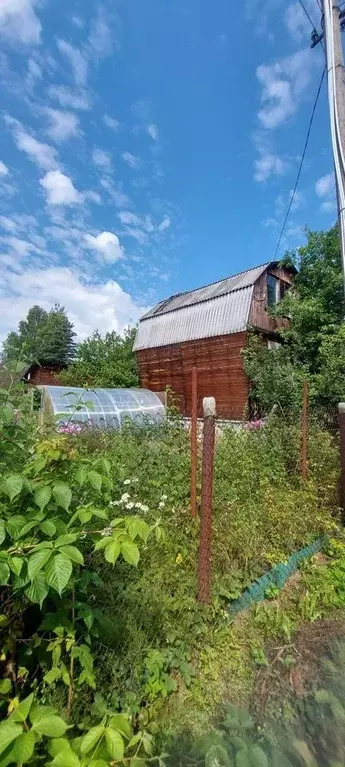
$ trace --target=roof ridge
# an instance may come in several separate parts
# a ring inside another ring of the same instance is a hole
[[[179,296],[185,295],[189,293],[194,293],[207,287],[210,287],[217,284],[241,275],[254,270],[265,267],[272,263],[272,261],[268,261],[246,269],[227,276],[223,278],[205,284],[193,289],[188,290],[175,293],[170,296],[166,299],[158,303],[164,303],[173,299]]]

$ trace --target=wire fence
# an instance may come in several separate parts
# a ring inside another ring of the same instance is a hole
[[[259,418],[251,420],[234,421],[216,417],[216,401],[212,398],[203,398],[203,419],[197,418],[198,406],[197,377],[192,380],[192,416],[189,422],[190,428],[191,470],[191,513],[193,517],[200,516],[200,527],[197,592],[199,602],[208,603],[210,599],[212,572],[212,523],[215,451],[219,440],[228,428],[246,431],[264,430],[268,440],[279,439],[285,451],[285,462],[287,474],[302,486],[307,483],[311,473],[314,469],[313,458],[320,433],[323,433],[339,453],[339,461],[341,470],[338,504],[345,511],[345,405],[340,409],[339,418],[336,410],[311,408],[309,404],[308,383],[304,382],[299,412],[285,412],[277,405],[265,419]]]

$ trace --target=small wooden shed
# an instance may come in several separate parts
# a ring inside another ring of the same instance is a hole
[[[200,409],[203,396],[215,396],[218,414],[227,418],[240,419],[248,402],[249,383],[245,374],[241,351],[246,346],[249,328],[253,328],[262,333],[268,344],[273,346],[277,339],[277,331],[286,324],[288,320],[271,318],[268,310],[282,298],[291,285],[295,269],[282,267],[277,262],[270,262],[237,274],[220,281],[195,290],[175,295],[161,302],[141,318],[134,346],[136,354],[141,386],[157,393],[169,386],[175,394],[182,413],[189,416],[191,412],[191,379],[193,366],[198,370],[198,400]]]

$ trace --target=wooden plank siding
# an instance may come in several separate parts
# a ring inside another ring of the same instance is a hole
[[[173,390],[182,413],[191,416],[191,371],[194,365],[198,371],[198,415],[202,416],[202,399],[206,396],[214,396],[217,404],[217,413],[221,416],[234,419],[242,418],[248,399],[248,382],[244,372],[241,351],[246,344],[247,332],[233,334],[191,341],[162,347],[140,350],[136,353],[141,385],[155,392],[162,391],[168,386]]]
[[[270,334],[275,334],[278,330],[282,329],[288,325],[288,320],[283,318],[275,318],[270,316],[268,311],[267,296],[267,274],[271,274],[291,286],[292,282],[292,273],[286,269],[277,267],[275,268],[271,267],[261,275],[254,285],[252,303],[249,318],[249,326],[265,331]]]

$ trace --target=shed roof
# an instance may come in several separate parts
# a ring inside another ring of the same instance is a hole
[[[225,279],[195,290],[177,294],[159,303],[141,318],[134,346],[136,350],[156,347],[193,340],[239,332],[245,330],[248,323],[254,284],[261,275],[271,264],[268,262],[262,265],[239,273]]]

